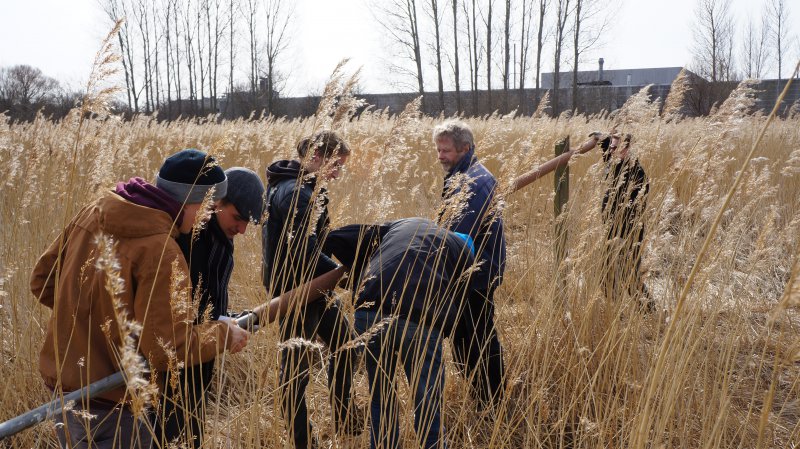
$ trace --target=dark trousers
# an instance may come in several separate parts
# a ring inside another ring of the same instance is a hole
[[[144,416],[137,419],[129,409],[123,405],[100,400],[93,400],[89,402],[88,407],[84,408],[78,403],[70,410],[55,416],[56,422],[63,425],[57,427],[57,434],[61,447],[65,449],[150,449],[152,445],[150,432],[145,422],[150,416]]]
[[[648,311],[653,311],[656,307],[647,287],[642,278],[641,270],[642,254],[642,244],[644,237],[644,227],[640,224],[636,226],[626,222],[621,225],[612,225],[609,230],[605,244],[604,273],[601,283],[601,287],[607,299],[620,300],[626,295],[639,301],[639,305]]]
[[[306,306],[303,310],[290,314],[281,321],[281,330],[283,342],[281,350],[280,389],[283,416],[286,421],[290,439],[298,449],[306,449],[310,445],[312,428],[308,416],[305,394],[309,379],[312,351],[307,342],[290,340],[299,338],[312,342],[318,338],[328,346],[332,354],[328,362],[327,373],[334,424],[337,429],[344,424],[347,419],[351,396],[352,373],[356,350],[338,350],[354,337],[353,330],[337,302],[328,303],[322,299]]]
[[[400,430],[397,385],[395,378],[398,363],[402,366],[414,398],[414,426],[417,437],[417,447],[428,449],[446,449],[445,433],[441,418],[443,393],[445,380],[442,356],[442,337],[438,329],[401,318],[395,318],[392,322],[373,333],[366,344],[365,363],[369,379],[370,398],[370,449],[396,449],[400,447]],[[376,311],[360,309],[355,312],[355,324],[359,333],[371,332],[372,326],[381,321],[382,316]]]
[[[171,379],[169,373],[164,375],[165,392],[161,402],[160,412],[158,413],[154,433],[162,448],[167,448],[170,442],[186,443],[186,447],[199,448],[203,440],[205,419],[206,395],[210,387],[214,368],[214,360],[179,370],[175,374],[176,378]]]
[[[456,364],[464,374],[471,386],[471,394],[477,400],[479,409],[484,409],[490,405],[496,409],[503,398],[505,385],[504,372],[503,350],[499,340],[494,320],[494,287],[487,290],[471,290],[467,298],[467,303],[455,328],[451,340],[453,348],[453,357]]]

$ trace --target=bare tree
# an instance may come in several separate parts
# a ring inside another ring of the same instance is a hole
[[[186,58],[188,86],[188,95],[189,101],[192,107],[192,112],[198,114],[197,99],[196,65],[193,52],[194,45],[193,43],[194,39],[193,28],[192,26],[194,22],[191,10],[191,2],[187,1],[184,6],[183,14],[184,32],[184,53]]]
[[[731,80],[734,76],[732,63],[734,24],[731,12],[731,0],[698,0],[696,11],[696,16],[693,30],[695,42],[693,51],[695,68],[698,74],[707,78],[712,82]]]
[[[206,72],[206,64],[204,61],[203,36],[203,26],[205,23],[205,17],[203,14],[204,5],[207,5],[210,0],[199,0],[195,9],[195,18],[194,23],[196,27],[196,37],[195,41],[196,45],[197,64],[195,65],[200,82],[196,85],[199,89],[197,98],[198,108],[201,114],[205,114],[205,105],[204,100],[205,96]]]
[[[442,41],[440,33],[441,23],[441,19],[438,0],[429,0],[426,3],[426,11],[433,24],[434,38],[431,48],[435,56],[435,67],[437,74],[437,81],[439,104],[439,108],[442,112],[445,109],[443,75],[442,71],[441,42]]]
[[[511,44],[510,40],[511,30],[511,0],[505,0],[505,10],[503,52],[503,68],[502,72],[503,90],[503,108],[506,113],[509,109],[509,97],[510,70]]]
[[[174,61],[172,57],[171,34],[172,34],[170,28],[171,22],[170,20],[172,11],[171,0],[165,0],[162,4],[163,9],[165,10],[163,26],[164,34],[165,64],[166,98],[167,115],[172,118],[172,94],[171,90],[172,86],[171,73],[171,69],[174,65]]]
[[[258,49],[259,45],[257,35],[257,24],[258,4],[258,0],[244,0],[243,8],[242,12],[244,17],[248,32],[249,46],[249,82],[251,94],[255,95],[257,91],[258,81],[258,72],[259,74],[258,63],[259,59],[258,54]]]
[[[162,28],[158,23],[159,11],[157,2],[151,2],[151,16],[153,21],[152,28],[152,36],[153,42],[152,46],[153,56],[153,79],[154,109],[160,107],[161,103],[161,82],[159,49],[160,49],[159,43],[162,38]]]
[[[573,65],[572,88],[572,109],[576,110],[578,106],[579,95],[578,86],[578,71],[580,60],[582,54],[596,45],[602,35],[608,24],[609,11],[611,11],[611,7],[608,2],[601,2],[597,0],[575,0],[573,36]]]
[[[455,84],[456,106],[456,112],[459,113],[462,111],[460,87],[460,81],[458,35],[459,26],[458,17],[458,0],[452,0],[453,30],[454,65],[454,78]]]
[[[217,76],[219,64],[219,46],[222,39],[222,33],[220,21],[220,0],[205,0],[203,6],[205,17],[207,45],[207,64],[210,108],[213,112],[217,112]]]
[[[487,77],[487,93],[488,107],[491,111],[493,102],[492,101],[491,72],[492,61],[491,56],[491,50],[493,45],[492,36],[492,17],[494,0],[488,0],[487,5],[487,14],[483,21],[486,28],[486,45]]]
[[[278,75],[276,67],[279,58],[287,48],[289,42],[287,32],[293,17],[294,11],[294,3],[289,3],[278,0],[265,0],[266,20],[266,53],[267,63],[266,82],[267,110],[270,114],[274,112],[275,93],[280,89],[277,87]]]
[[[552,106],[553,112],[556,116],[560,111],[559,99],[560,68],[562,57],[562,52],[570,11],[570,0],[556,0],[556,17],[555,30],[554,53],[553,55],[554,59],[553,96],[553,101]]]
[[[393,64],[392,69],[401,75],[415,78],[419,95],[424,93],[424,87],[419,27],[416,0],[389,0],[376,4],[375,17],[388,34],[391,40],[400,47],[402,58],[411,62],[416,70],[409,70],[404,64]]]
[[[769,27],[768,16],[765,11],[759,27],[751,17],[744,29],[744,40],[742,44],[741,53],[742,67],[744,76],[749,79],[758,79],[763,78],[769,56]]]
[[[777,77],[780,81],[782,77],[782,70],[784,51],[784,47],[788,44],[789,38],[789,28],[787,24],[789,17],[789,11],[785,0],[768,0],[767,6],[769,27],[770,40],[773,47],[773,54],[777,64],[778,72]]]
[[[59,87],[58,82],[54,79],[44,75],[40,69],[26,65],[18,65],[8,68],[4,68],[0,69],[0,98],[8,104],[20,106],[35,106],[43,103],[55,95]]]
[[[127,100],[129,109],[135,112],[139,111],[138,101],[139,93],[136,87],[136,78],[134,68],[134,61],[131,50],[130,37],[130,30],[128,20],[124,20],[117,35],[125,79]],[[109,0],[102,5],[106,14],[113,23],[115,23],[122,19],[126,19],[127,15],[126,6],[124,0]]]
[[[229,16],[229,44],[230,48],[229,55],[229,79],[228,92],[229,100],[227,105],[230,105],[230,98],[234,90],[234,79],[235,57],[236,56],[235,49],[236,49],[235,42],[235,32],[236,28],[235,24],[236,12],[238,8],[237,0],[229,0],[229,8],[228,12]]]
[[[177,112],[179,116],[182,112],[182,89],[181,66],[181,61],[179,48],[180,46],[180,35],[179,22],[180,12],[178,8],[179,3],[178,0],[172,0],[172,14],[175,37],[174,55],[175,81],[176,90]]]
[[[153,78],[153,73],[150,26],[150,13],[149,2],[142,0],[136,0],[134,7],[134,15],[136,24],[139,32],[139,36],[141,40],[143,61],[143,87],[145,95],[145,111],[148,113],[152,111],[154,107]]]
[[[540,95],[540,83],[541,63],[541,59],[544,43],[544,29],[545,19],[548,8],[549,0],[539,0],[538,16],[537,45],[535,77],[535,101],[537,109],[541,98]]]
[[[526,74],[529,67],[529,51],[531,39],[531,35],[533,20],[533,0],[522,0],[520,17],[521,17],[519,58],[518,69],[519,70],[518,79],[519,98],[521,103],[521,109],[523,113],[527,112],[527,103],[523,98]]]
[[[479,34],[477,25],[478,11],[478,6],[476,0],[471,0],[471,7],[468,11],[468,5],[467,0],[463,4],[464,13],[467,20],[467,37],[470,66],[470,82],[472,94],[472,101],[473,113],[477,113],[478,109],[478,94],[477,96],[481,56],[482,58],[482,52],[479,47]]]

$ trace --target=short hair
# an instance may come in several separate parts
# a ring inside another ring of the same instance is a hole
[[[450,137],[456,147],[461,147],[466,144],[470,148],[474,147],[474,139],[472,131],[466,123],[458,120],[448,120],[434,127],[432,135],[434,143],[442,137]]]
[[[611,134],[611,138],[615,138],[624,142],[625,143],[630,143],[632,139],[632,134],[628,133],[621,133],[615,132]]]
[[[350,149],[342,137],[333,131],[327,130],[323,130],[301,140],[297,146],[297,153],[302,158],[306,157],[309,149],[313,149],[314,153],[320,153],[325,159],[334,155],[341,156],[350,155]]]

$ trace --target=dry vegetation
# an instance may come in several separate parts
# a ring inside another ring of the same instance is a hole
[[[596,151],[571,162],[570,202],[563,218],[569,230],[565,302],[556,301],[552,235],[554,226],[552,175],[503,200],[510,259],[505,282],[497,294],[499,327],[507,358],[509,394],[500,421],[477,416],[463,380],[448,361],[444,418],[450,447],[683,447],[687,448],[788,447],[800,443],[800,342],[796,312],[800,299],[796,262],[800,237],[800,118],[773,121],[715,234],[680,314],[674,308],[710,226],[766,118],[744,115],[734,100],[706,119],[659,119],[656,106],[639,96],[616,117],[530,118],[494,116],[467,120],[475,131],[479,156],[502,183],[552,157],[554,142],[567,135],[576,143],[593,130],[606,130],[616,123],[635,136],[635,150],[651,180],[644,268],[660,312],[643,316],[630,301],[605,299],[600,289],[603,230],[599,211],[604,167]],[[322,108],[317,118],[295,121],[268,119],[218,123],[213,120],[160,123],[143,116],[126,123],[113,118],[81,121],[76,113],[58,124],[42,119],[24,125],[0,121],[0,178],[2,182],[0,274],[0,352],[0,420],[7,419],[50,399],[37,373],[38,353],[50,312],[29,294],[28,277],[35,260],[79,207],[119,181],[138,174],[152,180],[163,157],[181,148],[196,147],[222,156],[222,166],[244,165],[262,173],[270,161],[291,156],[296,141],[318,128],[330,127],[342,132],[355,150],[341,179],[331,186],[331,214],[335,225],[417,216],[433,217],[440,201],[442,176],[429,135],[436,120],[418,115],[413,104],[399,118],[369,111],[350,121],[351,99],[346,96]],[[278,329],[274,326],[260,330],[244,353],[220,359],[216,389],[209,412],[209,447],[282,447],[287,441],[276,398]],[[251,308],[266,298],[260,283],[260,231],[255,227],[236,240],[236,269],[231,286],[232,308]],[[350,440],[334,436],[328,410],[323,366],[315,365],[309,397],[311,412],[325,447],[367,447],[367,434]],[[52,423],[46,423],[3,443],[3,447],[56,447]],[[408,388],[401,388],[404,447],[413,445]],[[359,403],[367,402],[366,376],[361,368],[357,375]],[[348,89],[341,79],[328,98]],[[665,341],[668,326],[673,326],[672,336]]]

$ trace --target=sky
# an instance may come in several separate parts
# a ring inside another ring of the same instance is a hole
[[[350,58],[350,69],[361,68],[362,91],[368,93],[388,92],[397,90],[387,63],[394,55],[385,35],[374,15],[374,4],[379,0],[295,0],[294,37],[281,69],[287,74],[286,94],[298,96],[320,92],[334,67],[342,58]],[[0,0],[0,12],[3,24],[0,28],[0,67],[21,64],[33,65],[70,87],[79,88],[85,82],[101,40],[111,27],[96,0]],[[585,55],[581,69],[595,70],[598,57],[604,57],[606,69],[686,66],[691,62],[692,33],[691,28],[696,0],[622,0],[611,19],[613,24],[597,47]],[[759,17],[764,0],[733,0],[733,13],[740,27],[751,17]],[[789,0],[791,33],[800,35],[800,1]],[[543,71],[552,71],[552,58],[546,53]],[[795,41],[790,56],[796,59],[800,46]],[[432,74],[433,68],[429,65],[425,70]]]

